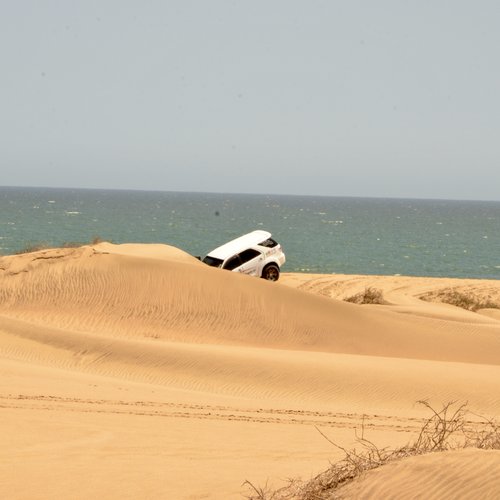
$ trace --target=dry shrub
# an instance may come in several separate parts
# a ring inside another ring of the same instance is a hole
[[[317,427],[318,432],[330,443],[344,453],[344,458],[309,481],[290,480],[288,485],[272,492],[269,488],[258,488],[248,481],[243,484],[252,490],[246,498],[250,500],[317,500],[334,498],[335,493],[341,487],[356,479],[364,472],[381,466],[393,461],[421,454],[474,447],[482,449],[500,449],[500,426],[493,420],[482,417],[467,410],[467,403],[450,402],[444,405],[441,410],[436,410],[426,400],[418,401],[430,411],[431,415],[424,423],[416,440],[400,448],[380,448],[364,436],[364,425],[359,437],[356,432],[356,440],[361,448],[348,450],[335,443],[322,431]],[[468,419],[469,415],[481,418],[481,422],[473,422]]]
[[[62,245],[63,248],[78,248],[86,244],[82,242],[72,241],[67,241],[69,242],[64,242]]]
[[[273,490],[269,487],[267,483],[264,487],[256,486],[252,483],[247,480],[243,484],[243,486],[247,486],[252,492],[250,496],[247,496],[248,499],[255,500],[271,500],[275,499],[279,492],[278,490]]]
[[[432,302],[441,302],[456,306],[474,312],[481,309],[490,308],[500,309],[500,305],[498,302],[494,302],[489,295],[484,295],[482,296],[476,293],[461,291],[451,288],[447,288],[434,292],[430,292],[421,296],[420,298],[425,301]]]
[[[386,304],[386,302],[383,298],[383,294],[381,290],[377,288],[367,287],[364,291],[344,299],[344,301],[357,304]]]
[[[26,246],[19,250],[14,253],[17,255],[35,252],[37,251],[50,249],[55,247],[46,242],[38,242],[34,243],[30,242]],[[63,248],[78,248],[88,244],[83,242],[73,241],[69,241],[67,242],[63,242],[61,246]],[[92,246],[105,241],[105,240],[98,236],[94,236],[90,243]]]
[[[92,245],[96,245],[100,243],[104,243],[102,242],[106,241],[99,236],[94,236],[91,242]],[[111,242],[112,242],[112,240],[108,240]]]
[[[66,248],[77,248],[86,245],[90,244],[91,245],[96,245],[105,241],[99,236],[94,236],[90,242],[89,243],[73,241],[65,242],[63,243],[63,247]]]
[[[48,243],[44,242],[40,242],[34,243],[30,242],[26,244],[27,245],[14,253],[17,255],[31,253],[51,248],[51,247]]]

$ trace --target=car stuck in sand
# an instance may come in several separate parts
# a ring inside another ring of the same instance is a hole
[[[261,230],[256,230],[237,238],[209,252],[203,261],[207,265],[259,277],[271,281],[278,281],[281,268],[286,260],[285,255],[280,244],[273,239],[271,233]]]

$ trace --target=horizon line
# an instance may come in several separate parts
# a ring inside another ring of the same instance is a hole
[[[58,186],[9,185],[8,185],[0,185],[0,189],[42,189],[65,190],[98,191],[138,192],[163,193],[196,194],[230,195],[251,196],[278,196],[318,198],[339,198],[362,199],[397,200],[440,201],[484,202],[489,202],[498,203],[500,200],[470,198],[472,199],[454,198],[430,197],[422,197],[412,196],[408,197],[400,196],[382,196],[372,195],[368,196],[354,195],[342,195],[334,194],[330,195],[320,194],[275,193],[232,192],[222,191],[201,191],[195,190],[191,191],[183,190],[152,189],[140,188],[114,188],[92,187]]]

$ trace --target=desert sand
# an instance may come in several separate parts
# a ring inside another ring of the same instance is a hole
[[[423,294],[451,288],[477,294],[500,304],[500,286],[497,281],[395,276],[366,276],[283,274],[278,284],[208,267],[179,249],[164,245],[103,243],[79,248],[53,249],[0,258],[0,496],[7,499],[92,498],[239,499],[250,493],[245,481],[278,488],[289,478],[312,478],[343,455],[317,431],[316,426],[342,447],[354,446],[356,430],[362,425],[370,440],[382,446],[402,446],[416,435],[428,413],[417,401],[425,399],[437,407],[449,401],[467,401],[472,411],[490,418],[500,417],[500,311],[491,307],[473,312],[440,302],[420,300]],[[376,469],[344,489],[346,498],[479,498],[499,498],[500,478],[484,481],[485,471],[499,471],[500,451],[465,450],[414,457]],[[357,305],[342,300],[368,287],[375,287],[383,292],[385,305]]]

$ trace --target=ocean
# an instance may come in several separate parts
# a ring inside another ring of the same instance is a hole
[[[300,272],[483,278],[500,279],[500,202],[300,196],[163,192],[73,189],[0,187],[0,254],[5,255],[16,253],[32,245],[60,246],[79,242],[87,243],[96,238],[117,243],[133,242],[164,243],[180,248],[193,255],[203,256],[222,243],[255,229],[267,229],[282,245],[288,259],[282,272]]]

